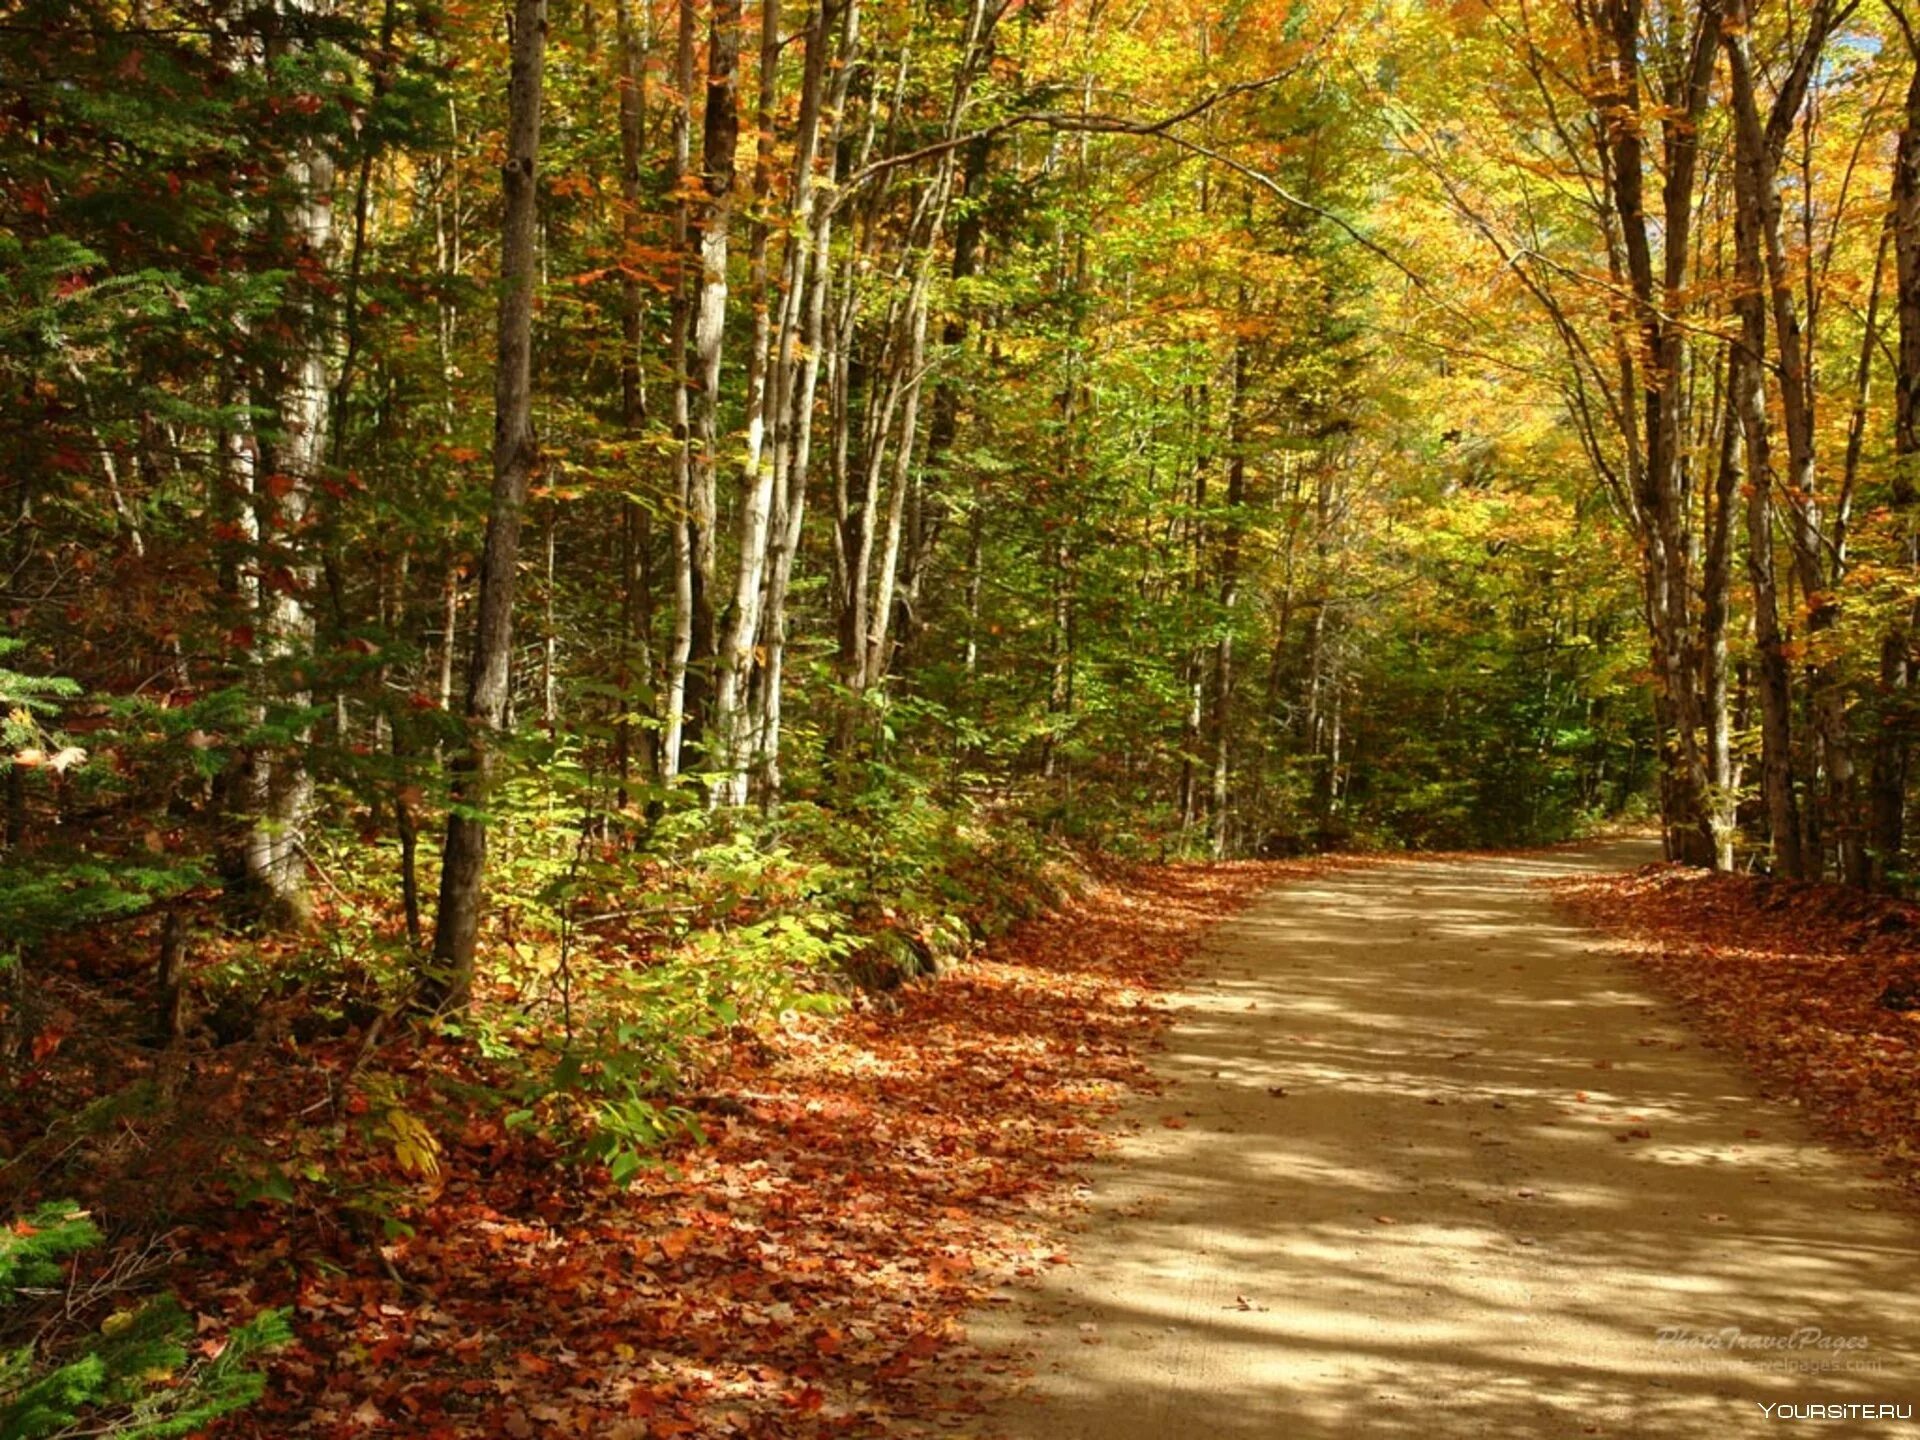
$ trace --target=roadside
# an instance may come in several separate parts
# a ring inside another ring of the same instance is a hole
[[[223,1436],[477,1440],[580,1433],[619,1439],[947,1434],[981,1403],[977,1392],[950,1387],[965,1312],[1002,1283],[1054,1269],[1074,1171],[1106,1143],[1098,1124],[1132,1088],[1152,1083],[1141,1054],[1163,1022],[1156,999],[1212,924],[1283,879],[1313,874],[1323,863],[1155,866],[1092,888],[1050,916],[1021,926],[932,984],[904,986],[841,1017],[793,1020],[772,1038],[742,1038],[697,1106],[709,1144],[677,1147],[624,1189],[591,1183],[484,1112],[449,1132],[436,1189],[420,1198],[414,1234],[383,1239],[339,1228],[333,1216],[266,1204],[189,1237],[188,1298],[233,1311],[292,1304],[298,1343],[274,1358],[267,1399],[220,1430]]]
[[[1553,888],[1566,912],[1615,938],[1611,950],[1640,966],[1663,994],[1678,1002],[1709,1041],[1737,1051],[1760,1078],[1763,1090],[1804,1108],[1821,1132],[1870,1149],[1880,1166],[1920,1198],[1920,975],[1920,906],[1832,884],[1783,882],[1761,876],[1662,866],[1616,875],[1571,877]]]

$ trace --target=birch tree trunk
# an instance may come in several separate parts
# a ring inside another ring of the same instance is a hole
[[[1804,868],[1792,735],[1792,679],[1780,618],[1774,559],[1773,471],[1763,367],[1766,345],[1765,275],[1759,234],[1757,185],[1765,147],[1750,137],[1737,145],[1735,188],[1736,284],[1733,307],[1741,328],[1729,364],[1730,403],[1743,432],[1746,461],[1747,562],[1758,664],[1757,684],[1762,740],[1762,788],[1774,872],[1786,878],[1801,879]],[[1728,36],[1732,69],[1742,72],[1744,36]]]
[[[662,781],[671,781],[681,773],[689,697],[689,672],[694,650],[696,602],[691,409],[687,363],[693,325],[691,275],[692,226],[688,182],[691,171],[692,98],[694,85],[695,0],[678,0],[674,75],[679,99],[673,116],[673,159],[670,174],[670,191],[677,196],[672,244],[678,267],[671,302],[669,328],[675,513],[672,533],[674,568],[673,630],[668,663],[661,768]]]
[[[291,315],[292,353],[271,387],[277,434],[259,447],[265,464],[254,477],[254,523],[259,544],[256,656],[263,679],[261,721],[276,707],[302,712],[312,704],[311,689],[301,677],[316,634],[308,599],[319,587],[319,571],[305,534],[314,491],[326,459],[331,393],[328,377],[327,303],[319,287],[299,278]],[[242,868],[250,908],[274,923],[300,923],[308,913],[304,832],[312,808],[313,784],[304,756],[312,727],[300,720],[281,744],[257,746],[248,757],[242,783],[250,821],[242,846]],[[290,270],[324,272],[334,245],[332,158],[318,140],[303,140],[285,171],[293,199],[274,219],[291,254]],[[292,0],[268,44],[269,61],[281,61],[305,48],[304,26],[325,14],[324,0]]]
[[[1204,516],[1208,495],[1208,476],[1213,459],[1206,446],[1212,423],[1210,386],[1204,382],[1197,387],[1186,385],[1184,395],[1188,424],[1192,436],[1191,485],[1187,501],[1185,585],[1190,613],[1197,614],[1202,603],[1206,534]],[[1178,804],[1182,834],[1191,832],[1200,819],[1199,751],[1201,745],[1205,695],[1203,652],[1196,644],[1185,654],[1182,678],[1184,698],[1181,734]]]
[[[1792,682],[1780,620],[1774,561],[1773,483],[1765,401],[1755,354],[1765,353],[1758,291],[1754,292],[1743,322],[1743,337],[1733,360],[1731,386],[1745,440],[1747,460],[1747,562],[1758,663],[1756,679],[1762,734],[1762,786],[1774,872],[1786,878],[1803,877],[1802,842],[1792,742]]]
[[[916,501],[908,520],[908,531],[893,621],[902,668],[906,667],[923,626],[923,592],[933,568],[935,551],[950,511],[951,453],[959,432],[961,387],[947,367],[935,385]],[[978,269],[984,231],[981,208],[970,205],[955,223],[949,277],[954,282],[966,282]],[[978,198],[986,178],[991,152],[991,139],[981,137],[967,146],[960,174],[960,196]],[[969,336],[968,306],[961,297],[945,320],[940,336],[941,353],[949,367]]]
[[[915,480],[911,463],[917,443],[934,260],[952,200],[962,131],[974,83],[991,54],[993,29],[1000,12],[983,0],[971,0],[962,38],[962,58],[955,72],[932,181],[918,201],[908,228],[908,241],[894,279],[907,281],[906,295],[890,307],[879,368],[885,381],[880,400],[869,409],[861,489],[856,495],[844,482],[836,487],[840,678],[846,690],[833,749],[844,760],[852,748],[855,722],[867,691],[887,675],[892,658],[891,625],[898,580],[903,529]],[[884,487],[887,492],[884,533],[877,533],[875,520]],[[906,74],[903,51],[900,79]]]
[[[701,744],[708,764],[719,758],[708,741],[715,679],[716,621],[715,617],[717,493],[720,441],[719,413],[726,317],[729,293],[728,274],[739,131],[738,62],[743,13],[741,0],[713,0],[709,32],[701,165],[704,199],[698,230],[699,283],[695,313],[694,354],[694,438],[687,512],[690,603],[690,645],[683,744]]]
[[[1728,615],[1731,602],[1732,516],[1736,507],[1740,478],[1740,425],[1734,412],[1731,382],[1737,361],[1730,345],[1711,433],[1718,435],[1719,453],[1714,486],[1707,501],[1706,546],[1702,578],[1703,681],[1707,724],[1706,745],[1711,796],[1710,820],[1715,844],[1715,867],[1724,871],[1734,869],[1737,796],[1728,701]]]
[[[829,41],[825,7],[815,7],[806,24],[807,46],[795,140],[794,166],[777,319],[768,292],[768,222],[756,220],[751,270],[756,310],[735,589],[716,659],[715,730],[722,758],[712,798],[717,805],[746,803],[758,729],[750,694],[756,644],[763,640],[762,619],[777,599],[780,611],[774,622],[784,626],[785,561],[788,565],[786,490],[792,468],[794,384],[802,307],[806,305],[814,242],[817,151]],[[780,42],[777,0],[763,0],[760,91],[757,110],[760,137],[754,190],[760,207],[770,204],[775,162],[772,133]],[[779,684],[770,647],[759,679],[763,689]]]
[[[773,503],[760,638],[765,656],[750,702],[750,781],[758,786],[763,805],[776,802],[781,783],[780,758],[788,593],[803,528],[818,382],[830,345],[830,250],[834,211],[818,203],[819,186],[832,187],[837,177],[841,135],[860,43],[861,0],[823,4],[811,31],[802,99],[804,117],[807,93],[821,85],[831,59],[836,62],[823,118],[801,126],[802,136],[826,124],[814,163],[822,172],[804,209],[799,206],[801,171],[795,171],[796,216],[807,217],[806,244],[797,227],[786,252],[781,325],[773,341],[772,396]],[[840,29],[837,43],[827,39],[836,21]]]

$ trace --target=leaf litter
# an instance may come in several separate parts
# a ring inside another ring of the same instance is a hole
[[[185,1238],[197,1257],[180,1280],[208,1306],[294,1305],[297,1343],[274,1359],[267,1397],[216,1432],[224,1438],[475,1440],[575,1433],[631,1440],[952,1435],[999,1385],[1004,1366],[967,1344],[966,1312],[1060,1263],[1081,1165],[1109,1143],[1100,1125],[1128,1095],[1156,1088],[1144,1058],[1167,1019],[1161,1002],[1210,926],[1274,885],[1336,861],[1149,866],[1095,885],[1052,915],[1023,925],[939,979],[735,1046],[713,1081],[727,1093],[701,1118],[708,1144],[678,1146],[622,1189],[582,1176],[550,1150],[479,1112],[445,1141],[433,1187],[404,1235],[375,1244],[345,1215],[267,1207],[229,1211]]]

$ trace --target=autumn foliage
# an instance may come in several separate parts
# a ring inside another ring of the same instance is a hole
[[[1310,853],[1547,844],[1659,814],[1669,857],[1780,880],[1652,873],[1577,894],[1732,1041],[1898,1164],[1915,1025],[1889,1004],[1911,913],[1800,879],[1912,895],[1920,848],[1920,29],[1898,1],[1646,0],[1159,4],[1064,0],[11,0],[0,26],[0,1222],[60,1201],[99,1213],[109,1256],[170,1252],[203,1347],[283,1304],[299,1330],[249,1428],[255,1435],[860,1434],[966,1399],[947,1363],[965,1305],[1055,1254],[1045,1222],[1098,1114],[1138,1081],[1154,992],[1209,918]],[[1061,898],[1059,870],[1146,867],[1005,938]]]
[[[936,983],[903,987],[833,1020],[792,1020],[771,1038],[743,1037],[718,1055],[695,1104],[708,1144],[683,1143],[622,1189],[509,1130],[485,1107],[433,1117],[445,1140],[435,1176],[409,1175],[391,1153],[362,1156],[363,1182],[388,1185],[411,1234],[373,1241],[350,1205],[212,1207],[178,1235],[176,1280],[202,1310],[290,1306],[298,1341],[274,1360],[267,1399],[222,1434],[342,1440],[367,1433],[445,1440],[561,1434],[642,1437],[801,1436],[912,1434],[972,1408],[985,1374],[972,1366],[961,1317],[968,1308],[1066,1258],[1062,1228],[1077,1167],[1103,1145],[1097,1122],[1150,1081],[1144,1060],[1163,1018],[1156,1003],[1210,925],[1280,879],[1310,871],[1303,863],[1141,868],[1094,887],[1051,917],[1026,924]],[[312,1055],[269,1102],[286,1143],[323,1066],[350,1066],[355,1045]],[[460,1069],[458,1053],[432,1045],[390,1049],[385,1063],[407,1077]]]

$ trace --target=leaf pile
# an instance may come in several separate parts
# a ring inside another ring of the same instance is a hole
[[[219,1432],[224,1436],[469,1440],[554,1434],[611,1437],[793,1437],[955,1433],[983,1380],[967,1372],[961,1315],[997,1287],[1062,1262],[1059,1220],[1070,1205],[1070,1169],[1103,1144],[1097,1122],[1129,1091],[1150,1083],[1140,1052],[1162,1021],[1158,999],[1208,926],[1278,880],[1312,871],[1314,863],[1158,867],[1094,887],[1053,916],[1025,925],[935,983],[909,987],[833,1020],[796,1021],[770,1043],[742,1038],[721,1075],[725,1093],[697,1100],[709,1144],[683,1148],[623,1189],[589,1183],[482,1112],[444,1136],[437,1192],[416,1214],[414,1236],[375,1247],[341,1224],[269,1208],[230,1213],[194,1239],[201,1259],[191,1287],[210,1306],[293,1305],[297,1343],[275,1359],[267,1399]]]
[[[1561,905],[1578,919],[1622,937],[1621,948],[1692,1013],[1714,1039],[1739,1050],[1772,1091],[1795,1097],[1824,1131],[1867,1146],[1908,1186],[1920,1189],[1920,1012],[1899,1013],[1878,1004],[1891,983],[1912,973],[1920,954],[1920,907],[1840,886],[1655,864],[1624,875],[1571,878],[1549,882]]]

